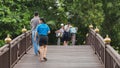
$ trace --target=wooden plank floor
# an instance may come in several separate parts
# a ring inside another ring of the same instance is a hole
[[[81,46],[48,46],[48,51],[47,55],[48,61],[46,62],[40,62],[39,60],[39,56],[35,56],[33,52],[33,48],[27,53],[29,54],[24,55],[22,59],[13,67],[16,68],[104,68],[104,67],[100,62],[97,57],[94,53],[91,47],[90,46],[86,46],[85,45]]]

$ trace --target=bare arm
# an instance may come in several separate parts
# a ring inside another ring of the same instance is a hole
[[[56,30],[58,31],[55,31],[55,33],[60,33],[60,30]]]

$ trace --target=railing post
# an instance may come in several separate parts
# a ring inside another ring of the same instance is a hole
[[[106,62],[107,57],[106,50],[108,45],[109,47],[110,45],[111,40],[108,35],[106,35],[106,38],[104,40],[105,44],[104,55],[104,62],[105,68],[107,68],[107,60]]]
[[[91,23],[89,26],[89,33],[91,33],[92,28],[93,30],[93,25]],[[92,45],[92,43],[89,43],[89,45]],[[90,42],[91,42],[90,38],[89,41]]]
[[[104,54],[104,62],[105,68],[106,68],[106,50],[107,46],[106,48],[107,44],[105,42]]]
[[[105,53],[104,58],[104,62],[105,68],[108,68],[107,65],[108,67],[107,62],[107,54],[106,49],[107,51],[107,46],[110,46],[110,43],[105,43],[105,47],[104,52]]]
[[[11,68],[11,43],[10,43],[12,39],[11,40],[9,33],[5,39],[5,42],[10,45],[8,46],[9,48],[9,68]]]
[[[27,35],[26,34],[27,30],[24,25],[24,29],[23,27],[22,32],[24,33],[25,37],[25,54],[27,54],[27,42],[26,44],[27,40]]]
[[[106,68],[105,64],[106,66],[106,45],[105,43],[104,52],[104,59],[103,63]]]
[[[97,54],[97,47],[96,44],[97,46],[96,39],[97,33],[95,33],[94,43],[95,45],[95,54]]]
[[[11,68],[11,44],[9,42],[9,68]]]
[[[94,29],[95,33],[95,39],[94,37],[95,41],[94,39],[95,47],[95,55],[96,53],[97,52],[99,51],[96,51],[100,48],[97,47],[97,42],[96,37],[97,39],[97,34],[99,33],[99,29],[97,27]]]
[[[25,31],[25,54],[27,54],[27,33]]]

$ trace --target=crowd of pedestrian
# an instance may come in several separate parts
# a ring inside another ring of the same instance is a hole
[[[59,46],[61,42],[62,42],[64,46],[68,46],[69,42],[72,42],[72,45],[75,45],[76,43],[76,35],[78,28],[76,27],[74,27],[70,24],[72,23],[67,23],[66,25],[62,24],[61,23],[61,28],[59,30],[55,31],[56,35],[56,36],[58,39],[57,45],[58,44]]]
[[[47,61],[46,55],[47,51],[48,39],[48,34],[50,33],[50,29],[49,26],[48,26],[43,18],[40,18],[38,12],[36,12],[35,11],[34,16],[31,20],[31,24],[30,22],[31,26],[32,36],[32,41],[34,49],[34,51],[35,55],[39,55],[40,57],[40,61],[42,62]],[[60,45],[60,41],[61,43],[62,41],[64,46],[68,46],[69,41],[72,41],[72,45],[75,45],[76,38],[77,28],[72,26],[70,23],[65,24],[67,25],[61,24],[61,28],[59,30],[55,31],[56,35],[58,38],[58,45]]]

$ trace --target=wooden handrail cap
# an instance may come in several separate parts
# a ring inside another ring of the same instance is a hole
[[[93,25],[92,24],[88,26],[90,27],[88,28],[93,29]]]
[[[105,43],[110,43],[111,41],[111,40],[107,34],[106,37],[104,40]]]
[[[12,40],[10,37],[9,33],[5,39],[5,42],[8,43],[10,43]]]
[[[97,33],[99,33],[99,30],[96,26],[95,31]]]
[[[27,30],[24,25],[24,28],[22,30],[23,33],[27,32]]]

